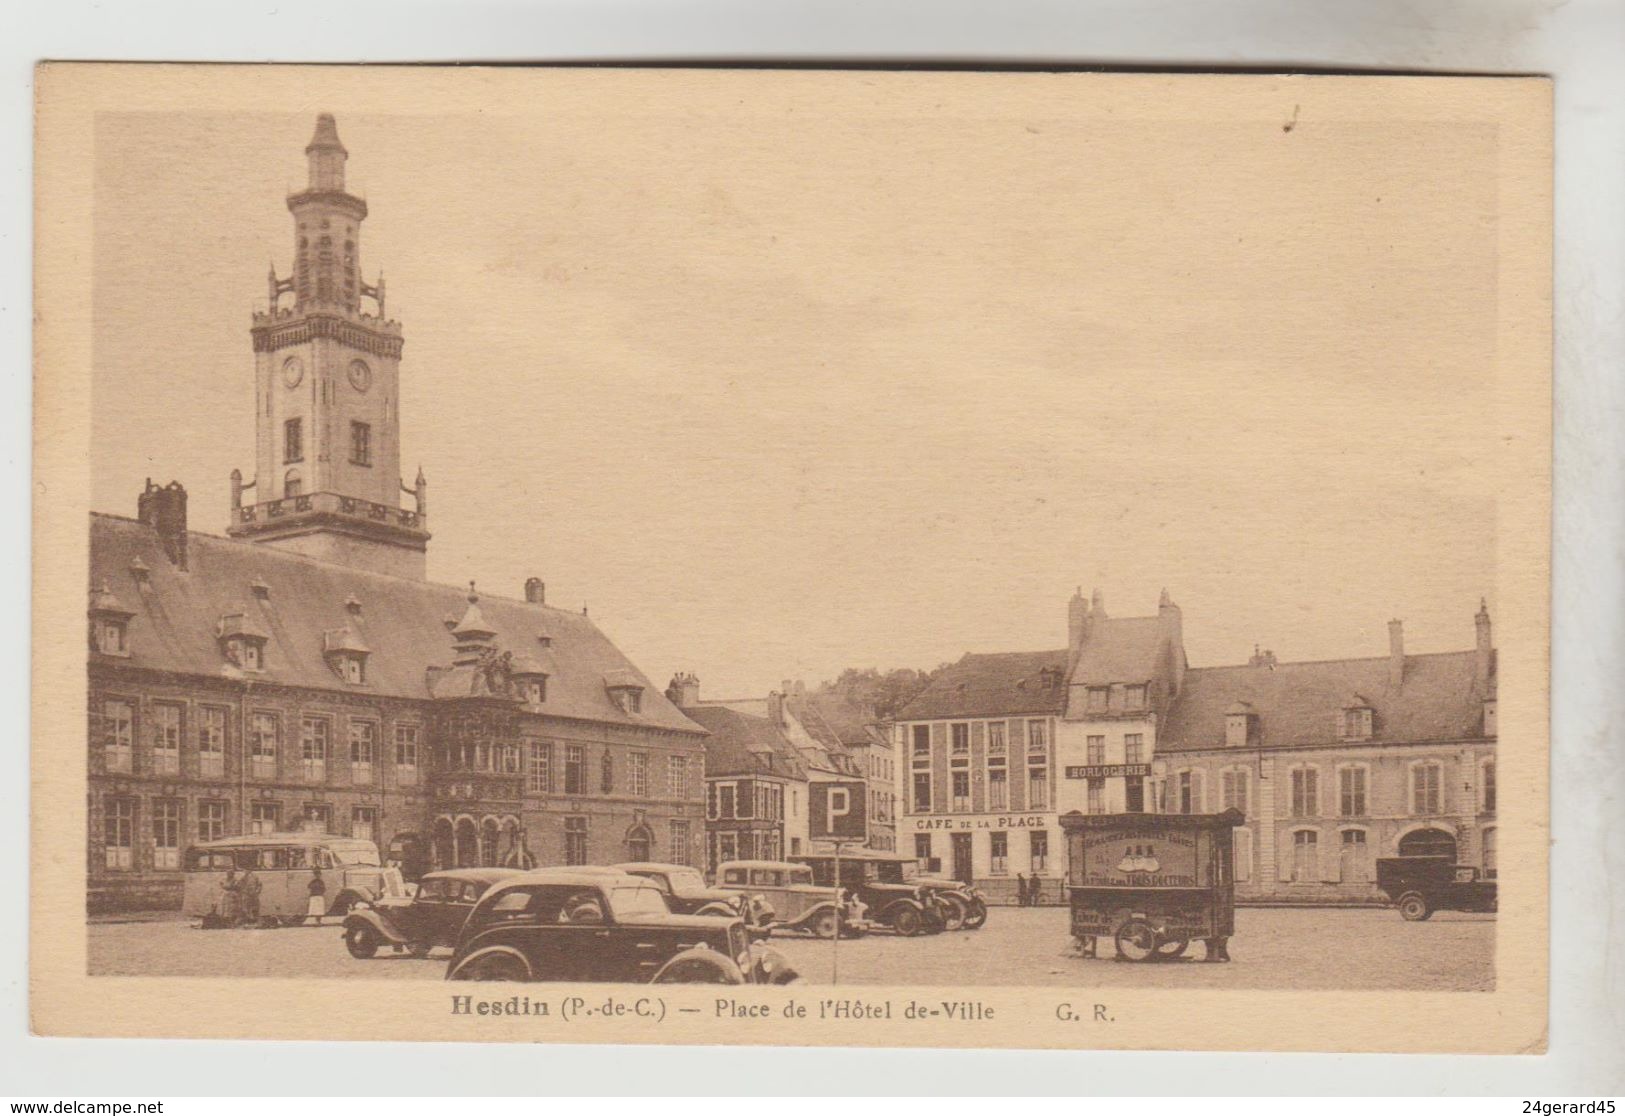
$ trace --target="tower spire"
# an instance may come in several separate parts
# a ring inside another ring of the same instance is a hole
[[[348,153],[339,138],[334,117],[331,113],[323,113],[318,116],[314,134],[305,151],[308,161],[308,190],[344,191],[344,168]]]

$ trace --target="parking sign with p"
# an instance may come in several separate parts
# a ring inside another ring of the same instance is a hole
[[[809,787],[809,836],[814,839],[863,840],[867,834],[866,800],[865,785],[862,781],[812,782]]]

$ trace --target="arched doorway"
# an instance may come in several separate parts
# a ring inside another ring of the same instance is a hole
[[[629,852],[629,859],[634,862],[646,862],[651,860],[653,847],[653,835],[650,829],[645,825],[634,825],[627,833],[627,844]]]
[[[456,824],[456,867],[474,867],[479,865],[479,835],[477,827],[471,818],[463,817]]]
[[[432,845],[432,866],[437,870],[453,867],[457,864],[454,830],[452,821],[446,817],[440,817],[434,822]]]
[[[1455,837],[1445,831],[1434,828],[1423,828],[1406,834],[1398,840],[1398,855],[1403,856],[1448,856],[1453,862],[1457,854],[1457,843]]]

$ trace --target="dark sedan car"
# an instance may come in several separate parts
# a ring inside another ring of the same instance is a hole
[[[516,869],[488,867],[445,870],[424,874],[413,897],[387,897],[355,906],[344,920],[343,934],[346,947],[354,958],[372,958],[383,945],[409,950],[416,957],[426,957],[435,946],[453,946],[470,911],[492,885],[517,873]]]
[[[779,953],[753,941],[745,924],[739,917],[671,914],[662,893],[643,877],[597,869],[548,868],[518,874],[492,887],[469,915],[447,970],[449,980],[568,981],[647,983],[786,984],[798,976]]]
[[[671,911],[678,914],[700,914],[742,917],[753,930],[766,928],[774,922],[775,914],[772,906],[762,895],[743,893],[739,890],[709,887],[698,869],[688,866],[654,862],[630,862],[613,865],[615,869],[646,879],[662,892]]]
[[[839,887],[862,904],[872,925],[889,928],[901,936],[908,937],[943,931],[946,923],[947,902],[933,891],[915,882],[905,882],[902,876],[902,858],[871,850],[860,849],[843,853],[840,859],[826,853],[794,855],[791,860],[811,866],[816,884],[827,887]],[[839,880],[836,876],[837,861],[839,865]]]

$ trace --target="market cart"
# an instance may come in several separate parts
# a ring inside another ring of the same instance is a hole
[[[1059,818],[1067,840],[1071,932],[1084,957],[1096,957],[1099,938],[1112,939],[1118,959],[1134,961],[1169,960],[1180,957],[1193,939],[1204,941],[1206,962],[1228,961],[1227,942],[1234,930],[1233,828],[1244,823],[1244,815],[1233,809],[1217,814],[1084,814],[1074,811]]]

